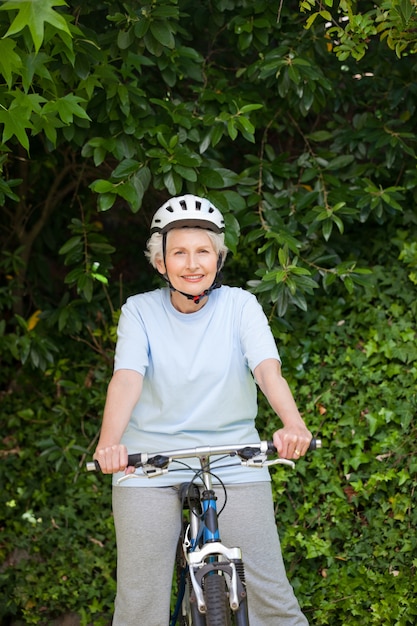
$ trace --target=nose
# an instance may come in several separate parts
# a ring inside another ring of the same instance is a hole
[[[196,269],[199,265],[198,255],[193,253],[190,253],[187,257],[187,268],[191,270],[194,269]]]

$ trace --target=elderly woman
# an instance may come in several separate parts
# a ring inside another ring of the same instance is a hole
[[[126,481],[117,487],[118,472],[133,472],[127,465],[127,453],[142,451],[152,452],[177,448],[252,442],[260,439],[255,427],[257,383],[282,422],[282,427],[274,433],[273,440],[280,456],[295,460],[307,452],[311,438],[281,371],[279,355],[265,316],[255,297],[242,289],[221,286],[219,277],[227,252],[224,242],[224,221],[222,215],[207,199],[187,195],[169,200],[154,215],[146,253],[151,263],[166,280],[168,287],[130,297],[123,307],[118,329],[114,374],[109,384],[100,438],[94,456],[105,473],[114,473],[113,504],[118,554],[117,591],[113,626],[163,626],[168,623],[172,572],[160,563],[174,562],[180,520],[177,486],[190,478],[181,471],[142,481]],[[240,546],[244,554],[251,626],[303,626],[307,624],[286,576],[276,529],[268,469],[253,471],[232,464],[215,471],[227,486],[228,502],[221,518],[222,538],[226,544]]]

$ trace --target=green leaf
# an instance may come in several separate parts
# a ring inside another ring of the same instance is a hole
[[[245,200],[241,195],[234,191],[230,190],[222,190],[220,191],[211,191],[208,195],[215,205],[224,214],[231,212],[231,213],[235,213],[238,211],[244,210],[246,205]],[[224,176],[223,178],[224,185],[226,183]]]
[[[145,35],[143,39],[147,49],[150,53],[152,55],[156,57],[160,57],[163,53],[164,49],[163,45],[155,38],[150,30],[148,30]]]
[[[99,179],[90,184],[90,188],[93,192],[102,194],[105,193],[111,192],[115,193],[115,189],[114,184],[107,180],[101,179]]]
[[[135,188],[133,184],[129,181],[118,185],[114,187],[115,192],[121,197],[126,200],[130,204],[135,204],[137,197],[137,193]]]
[[[311,28],[312,25],[316,19],[318,15],[318,12],[315,12],[308,17],[305,28],[307,29]]]
[[[351,277],[350,276],[346,276],[343,278],[343,282],[346,288],[349,293],[353,293],[354,287],[354,283]]]
[[[115,193],[101,193],[98,198],[98,207],[99,211],[106,211],[110,209],[113,205],[117,197]]]
[[[236,123],[234,119],[229,119],[227,123],[227,127],[228,133],[231,139],[233,140],[237,139],[238,131],[236,127]]]
[[[74,116],[91,121],[89,116],[79,103],[86,101],[84,99],[72,93],[70,93],[65,96],[57,100],[48,102],[44,108],[44,113],[57,112],[62,121],[66,124],[72,124]]]
[[[275,279],[276,283],[281,283],[285,282],[288,276],[287,272],[284,270],[278,270],[274,272],[275,274]]]
[[[143,18],[138,21],[137,21],[134,26],[134,33],[136,38],[138,39],[142,39],[145,35],[149,29],[150,23],[148,19],[143,19]]]
[[[96,280],[102,283],[107,285],[108,283],[108,278],[105,276],[104,275],[92,272],[91,276]]]
[[[157,20],[150,23],[150,30],[153,36],[160,44],[171,49],[175,48],[175,38],[171,29],[168,21]]]
[[[65,0],[9,0],[2,4],[0,10],[17,10],[18,12],[4,37],[8,37],[21,31],[27,26],[31,34],[36,52],[38,52],[43,42],[45,23],[49,23],[59,31],[65,32],[67,35],[71,36],[67,23],[64,17],[52,8],[55,6],[68,6]]]
[[[21,145],[29,152],[29,140],[25,130],[34,128],[31,121],[27,119],[27,109],[22,107],[11,105],[9,110],[0,109],[0,124],[4,125],[2,136],[2,142],[6,143],[11,137],[15,136]]]
[[[333,138],[333,134],[330,132],[326,130],[320,130],[309,134],[308,137],[309,140],[318,142],[327,141],[331,140]]]
[[[16,46],[16,42],[10,39],[0,39],[0,72],[4,77],[9,88],[11,90],[12,82],[12,77],[14,73],[17,74],[22,67],[22,61],[19,55],[14,50]]]
[[[307,311],[308,309],[307,302],[305,297],[303,293],[299,291],[296,292],[296,293],[291,296],[291,300],[297,307],[303,311]]]
[[[209,188],[220,188],[224,187],[224,181],[222,176],[216,170],[207,168],[201,168],[199,175],[199,182],[203,185]]]
[[[93,296],[94,282],[93,278],[89,274],[83,273],[80,277],[77,282],[77,287],[79,292],[83,295],[87,302],[91,302]]]
[[[167,174],[164,175],[164,182],[165,186],[171,195],[175,195],[181,192],[182,186],[182,181],[178,174],[176,174],[174,170],[170,170]]]
[[[225,241],[228,248],[234,253],[236,253],[240,234],[240,227],[239,223],[233,214],[228,213],[224,215],[226,229],[225,236]]]
[[[333,272],[331,272],[330,271],[323,275],[322,281],[324,289],[326,290],[335,282],[336,278],[336,274]]]
[[[244,114],[252,111],[257,110],[264,108],[264,105],[260,104],[247,104],[249,105],[245,105],[239,109],[239,113]]]
[[[331,235],[333,227],[333,221],[328,218],[323,221],[322,228],[322,230],[323,236],[326,241],[328,241]]]
[[[202,154],[207,150],[210,145],[211,141],[211,135],[212,131],[208,132],[210,133],[207,133],[201,142],[199,148],[199,153]]]
[[[278,252],[278,258],[280,263],[282,267],[284,267],[289,263],[289,259],[288,252],[282,248],[280,248]]]
[[[352,155],[340,155],[330,161],[326,169],[330,170],[334,170],[341,169],[351,164],[354,160],[354,156]]]
[[[289,65],[288,68],[288,75],[291,81],[297,84],[300,82],[301,77],[299,72],[297,68],[293,65]]]
[[[85,273],[84,269],[82,266],[78,266],[73,269],[66,275],[65,279],[65,283],[69,284],[73,284],[79,280],[81,276]]]
[[[253,134],[255,130],[255,128],[251,121],[247,118],[243,116],[239,116],[236,121],[236,124],[241,126],[245,131],[251,134]]]
[[[337,225],[338,228],[340,233],[343,234],[344,230],[344,224],[342,220],[337,216],[333,214],[332,217],[333,222]]]
[[[323,10],[319,12],[319,15],[325,20],[330,22],[332,19],[331,13],[330,12],[326,10]]]
[[[312,274],[311,273],[308,269],[294,265],[292,265],[288,268],[291,273],[291,274],[295,274],[298,276],[309,276]]]
[[[136,172],[140,166],[139,162],[133,159],[125,159],[119,163],[119,164],[112,173],[112,179],[121,180],[128,177]]]
[[[190,181],[191,182],[196,182],[197,180],[197,174],[195,170],[191,168],[185,167],[184,166],[178,164],[173,166],[173,169],[182,177],[186,180]]]
[[[224,134],[223,127],[221,124],[216,124],[212,129],[210,133],[211,139],[211,145],[214,147],[218,144]]]
[[[59,254],[64,255],[73,250],[73,249],[78,247],[82,241],[82,237],[80,236],[75,236],[71,238],[59,249]]]
[[[127,49],[134,41],[135,37],[135,33],[134,28],[130,28],[126,31],[119,31],[117,39],[117,44],[120,49],[123,50]]]
[[[143,198],[146,190],[150,184],[151,176],[147,167],[142,168],[133,175],[130,180],[131,185],[134,187],[135,193],[135,198],[131,201],[130,206],[134,213],[138,211],[142,205]]]

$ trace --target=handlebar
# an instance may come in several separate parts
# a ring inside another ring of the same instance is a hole
[[[294,467],[294,462],[290,460],[278,458],[269,461],[265,458],[278,452],[271,441],[262,441],[257,443],[214,446],[206,446],[167,451],[158,453],[137,453],[128,455],[128,465],[137,468],[142,468],[146,466],[161,470],[165,469],[174,459],[197,458],[201,459],[215,455],[234,456],[238,456],[242,464],[251,467],[262,467],[266,465],[281,464],[285,464]],[[94,460],[85,464],[88,471],[101,471],[98,461]],[[310,443],[309,450],[315,450],[321,448],[322,444],[320,439],[313,438]]]

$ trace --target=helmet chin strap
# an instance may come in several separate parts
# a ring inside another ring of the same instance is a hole
[[[197,306],[204,297],[208,297],[213,290],[221,287],[222,283],[222,276],[220,270],[222,262],[222,258],[220,254],[217,263],[217,272],[214,280],[211,286],[200,294],[196,295],[188,294],[177,289],[172,285],[167,272],[163,276],[172,292],[176,292],[187,298],[188,300],[192,300]],[[164,233],[163,238],[163,259],[165,265],[166,247],[166,233]]]
[[[179,290],[172,286],[168,276],[164,277],[167,281],[171,291],[176,292],[182,295],[188,299],[193,301],[197,306],[204,297],[208,297],[213,290],[221,287],[221,282],[216,279],[220,277],[218,273],[213,283],[209,288],[205,290],[200,294],[196,295],[188,294]]]

